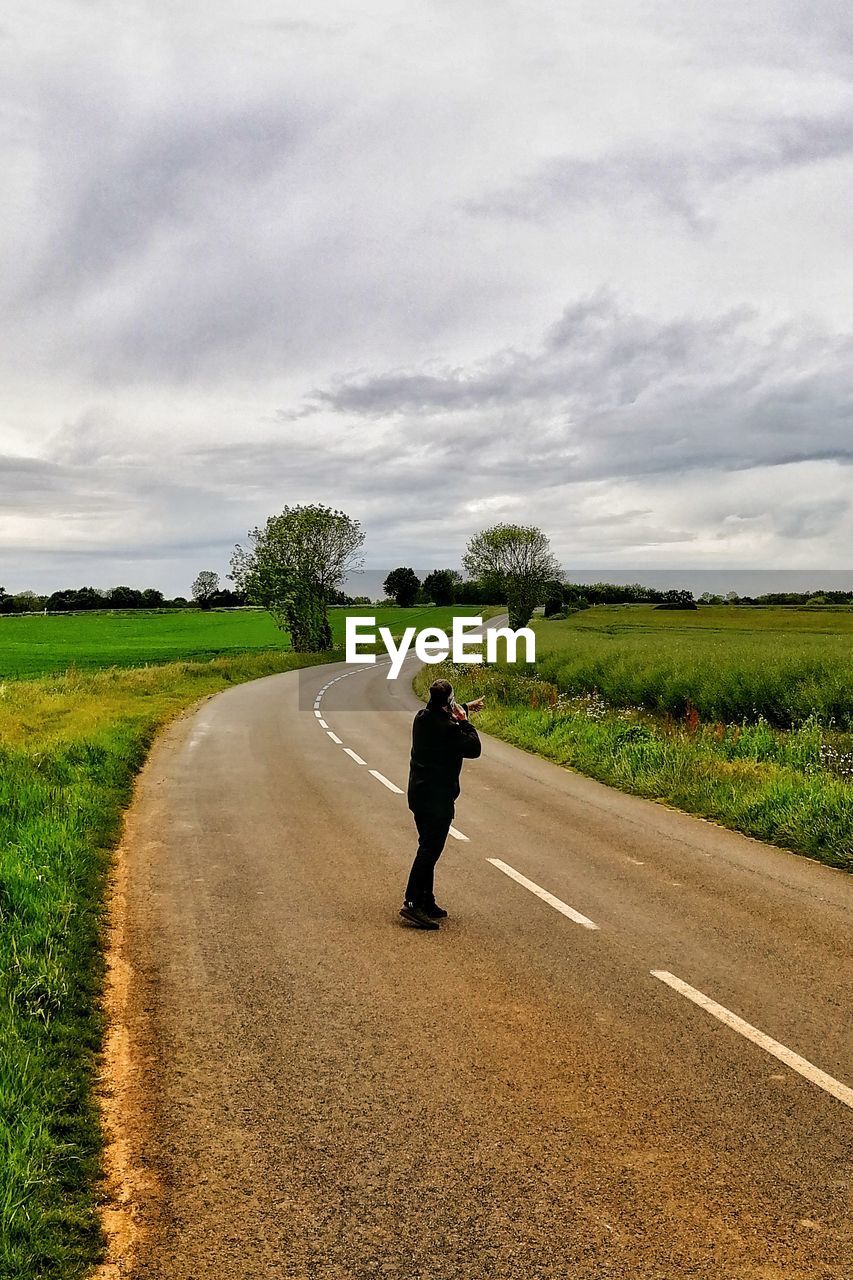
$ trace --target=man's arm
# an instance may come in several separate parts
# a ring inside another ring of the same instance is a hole
[[[459,744],[462,757],[476,759],[481,755],[482,748],[478,733],[468,719],[456,721],[459,732],[460,740]]]

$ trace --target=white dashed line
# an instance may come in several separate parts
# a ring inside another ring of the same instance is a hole
[[[371,775],[388,789],[396,794],[403,794],[403,791],[377,770],[371,769],[369,771]]]
[[[853,1089],[841,1083],[788,1048],[751,1025],[732,1012],[669,972],[652,970],[651,974],[722,1022],[849,1107],[853,1109]]]
[[[522,875],[509,865],[497,859],[489,858],[487,861],[559,912],[581,926],[591,930],[598,930],[599,926],[591,920]]]
[[[726,1008],[666,970],[651,970],[651,975],[665,984],[847,1106],[853,1109],[853,1090],[785,1046],[754,1027]],[[573,922],[589,930],[600,930],[597,924],[499,859],[487,858],[489,863]],[[333,685],[359,671],[345,672],[331,680],[319,690],[314,705],[315,716],[329,738],[337,745],[343,746],[342,740],[329,728],[320,711],[322,696]],[[400,795],[404,792],[376,769],[370,769],[368,773],[393,793]],[[344,752],[360,766],[366,766],[367,762],[349,747],[343,747]],[[469,838],[451,824],[449,834],[458,841],[469,842]],[[646,865],[642,860],[627,858],[628,862],[638,867]],[[681,887],[680,882],[669,882],[674,886]]]

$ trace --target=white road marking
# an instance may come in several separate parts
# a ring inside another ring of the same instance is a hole
[[[319,720],[322,718],[322,714],[319,710],[315,709],[314,712],[315,717]]]
[[[449,829],[449,834],[459,841],[469,842],[469,838],[453,826],[451,825]]]
[[[627,861],[637,866],[642,866],[646,864],[644,862],[630,857],[629,857],[628,856]]]
[[[779,1042],[754,1027],[729,1010],[669,972],[652,970],[651,974],[731,1028],[849,1107],[853,1109],[853,1089],[841,1083]]]
[[[587,917],[578,912],[547,891],[525,877],[507,864],[498,859],[490,858],[486,860],[555,909],[581,926],[591,930],[598,930],[599,926]]]
[[[377,770],[372,769],[369,770],[370,774],[392,792],[396,794],[403,794],[402,790]]]
[[[344,752],[350,756],[356,763],[363,766],[366,765],[366,761],[350,748],[344,746]]]
[[[338,745],[342,745],[342,741],[335,733],[330,730],[327,730],[327,734],[333,742]]]
[[[321,717],[319,719],[319,724],[323,729],[328,729],[328,725],[326,721]]]

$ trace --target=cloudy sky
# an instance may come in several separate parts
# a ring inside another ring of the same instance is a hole
[[[853,12],[844,0],[515,0],[311,0],[46,2],[9,7],[0,23],[0,145],[2,153],[0,312],[0,582],[9,589],[123,582],[185,592],[198,568],[226,569],[232,544],[284,503],[326,501],[363,521],[368,566],[458,564],[468,535],[501,518],[541,524],[566,567],[849,567],[853,528]]]

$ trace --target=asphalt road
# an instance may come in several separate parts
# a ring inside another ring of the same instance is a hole
[[[122,1133],[140,1233],[131,1274],[151,1280],[446,1278],[547,1278],[836,1280],[853,1275],[850,1200],[853,1106],[850,877],[656,805],[618,793],[486,737],[481,760],[465,763],[456,829],[437,874],[437,897],[451,914],[437,934],[410,929],[397,915],[415,840],[404,789],[414,700],[408,677],[388,683],[384,668],[331,666],[242,685],[210,701],[161,739],[146,769],[126,845],[127,892],[121,956],[130,978],[125,1030],[137,1070]]]

